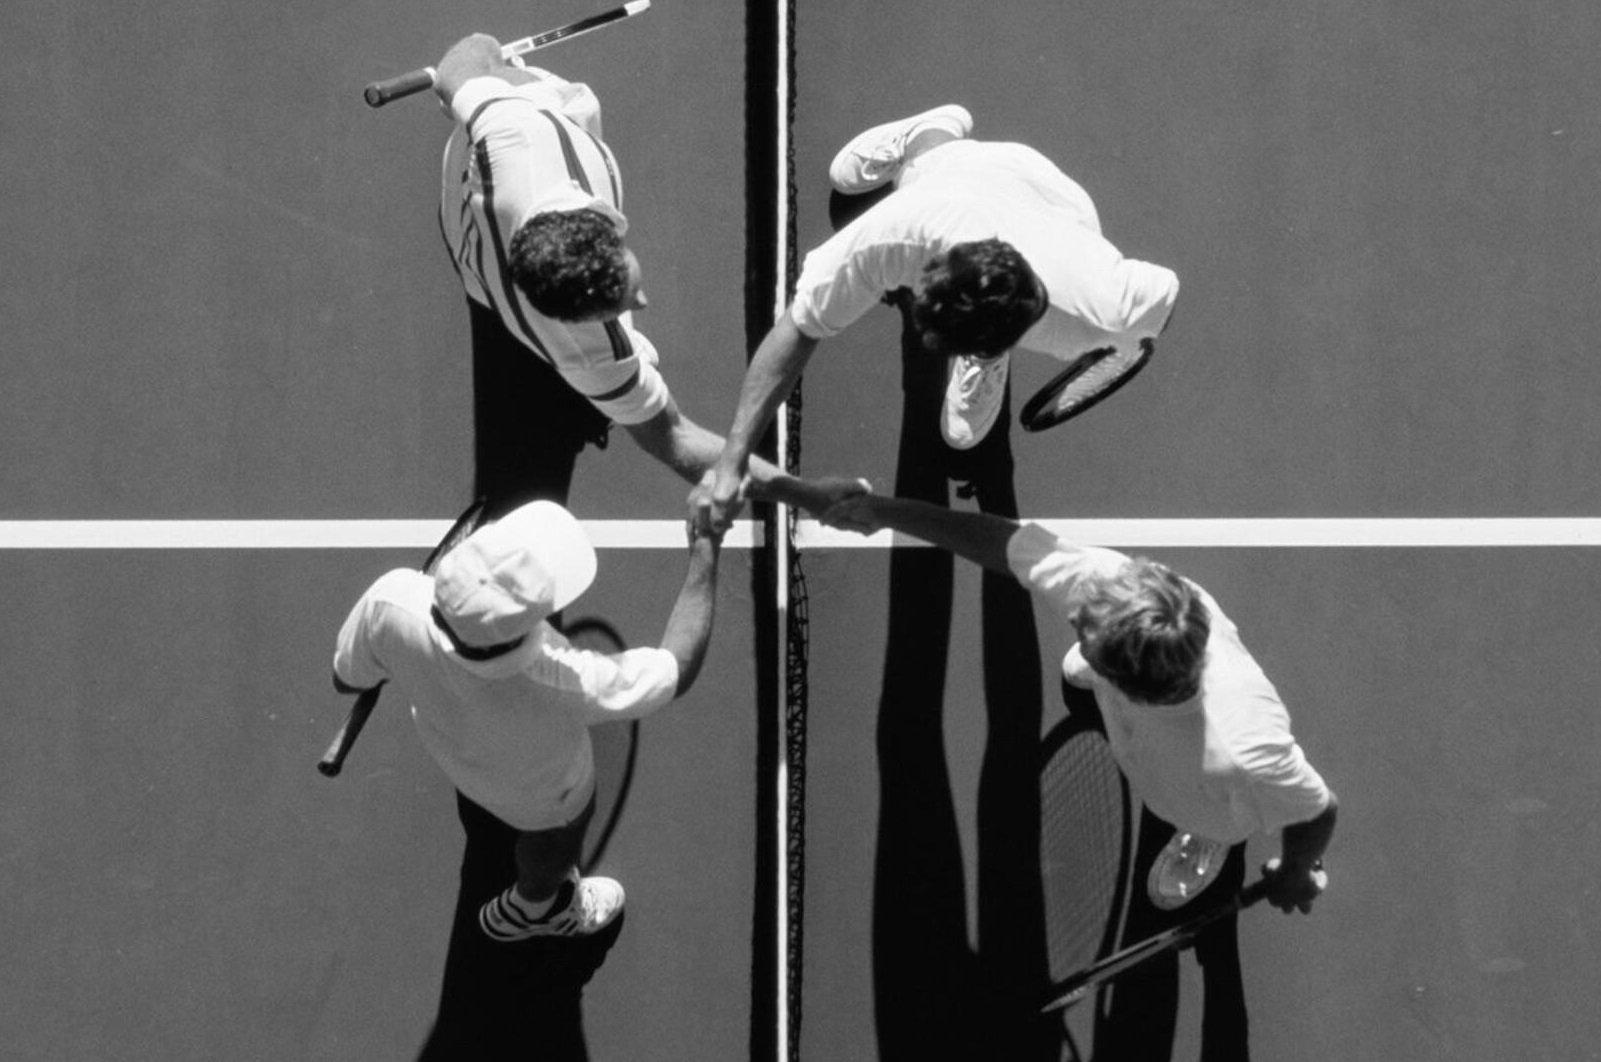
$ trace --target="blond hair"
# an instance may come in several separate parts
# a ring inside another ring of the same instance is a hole
[[[1198,588],[1163,564],[1138,556],[1116,571],[1087,583],[1088,596],[1079,613],[1080,648],[1088,664],[1130,698],[1147,703],[1172,705],[1198,694],[1211,618]]]

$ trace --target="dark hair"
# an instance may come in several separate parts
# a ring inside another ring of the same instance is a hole
[[[509,248],[509,268],[513,281],[540,313],[557,320],[575,321],[620,311],[627,297],[629,276],[624,244],[615,224],[600,212],[590,209],[538,213],[515,232]]]
[[[1134,558],[1128,565],[1088,586],[1088,598],[1080,615],[1085,661],[1131,699],[1152,704],[1175,704],[1197,695],[1210,629],[1210,613],[1196,588],[1163,564],[1143,558]]]
[[[924,267],[924,285],[913,304],[913,320],[919,331],[935,333],[947,353],[998,354],[1012,347],[1042,314],[1044,291],[1027,262],[1013,246],[997,238],[956,244],[933,259]]]

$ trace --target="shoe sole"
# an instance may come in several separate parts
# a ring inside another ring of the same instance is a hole
[[[830,182],[835,190],[848,195],[861,194],[884,186],[892,181],[904,166],[904,157],[886,169],[885,173],[871,177],[858,177],[856,172],[861,168],[856,162],[857,158],[868,153],[865,149],[881,144],[885,139],[897,136],[908,142],[920,125],[949,119],[960,128],[957,138],[964,139],[971,134],[973,123],[970,113],[959,104],[947,104],[901,119],[874,126],[851,139],[836,155],[829,167]]]

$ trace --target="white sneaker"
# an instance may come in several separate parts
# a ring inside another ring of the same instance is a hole
[[[916,134],[932,127],[946,130],[961,140],[971,133],[973,122],[970,113],[960,105],[949,104],[926,111],[914,116],[876,126],[856,136],[843,147],[830,164],[829,175],[833,188],[844,194],[861,194],[887,184],[898,175],[906,160],[906,148]]]
[[[529,916],[514,886],[483,905],[479,915],[480,926],[487,935],[499,942],[514,942],[537,937],[590,935],[608,926],[623,909],[625,898],[621,884],[608,877],[579,877],[576,869],[561,886],[548,912],[536,918]]]
[[[964,450],[974,447],[989,433],[997,418],[1004,400],[1010,355],[1008,351],[998,356],[981,358],[965,355],[949,357],[950,372],[941,421],[942,434],[946,442],[955,449]]]

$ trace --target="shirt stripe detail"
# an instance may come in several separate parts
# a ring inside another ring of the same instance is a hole
[[[475,141],[474,150],[477,155],[483,192],[483,213],[494,247],[494,254],[503,295],[509,305],[524,339],[546,362],[554,365],[554,361],[528,321],[510,273],[508,251],[504,238],[495,222],[494,201],[495,190],[489,164],[487,145]]]
[[[582,190],[587,195],[594,196],[594,190],[579,158],[570,133],[562,119],[550,110],[543,109],[539,112],[550,122],[556,131],[569,176]]]
[[[633,389],[639,379],[639,372],[637,368],[622,385],[599,395],[585,395],[590,402],[597,403],[614,400],[623,396]]]
[[[626,331],[616,319],[605,321],[604,328],[612,348],[614,360],[621,361],[633,356],[634,349]]]

